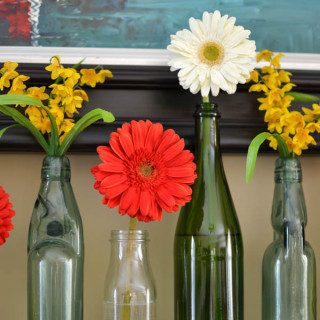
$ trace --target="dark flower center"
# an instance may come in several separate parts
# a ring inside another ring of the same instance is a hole
[[[141,176],[146,177],[150,177],[152,176],[154,172],[154,168],[151,164],[147,163],[145,163],[138,167],[138,171]]]
[[[166,175],[165,167],[162,160],[160,156],[153,152],[147,152],[143,149],[139,149],[126,163],[126,174],[128,178],[130,185],[143,189],[153,190],[163,183],[163,180]]]

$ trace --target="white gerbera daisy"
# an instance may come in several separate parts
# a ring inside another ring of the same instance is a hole
[[[184,89],[189,89],[194,94],[198,93],[201,89],[201,95],[206,98],[209,94],[210,90],[214,96],[218,95],[220,88],[230,94],[235,93],[238,83],[245,83],[253,69],[252,59],[255,55],[256,46],[254,41],[248,39],[250,31],[245,29],[241,26],[234,26],[236,19],[232,17],[228,19],[227,15],[221,17],[219,10],[213,13],[204,12],[202,21],[194,18],[189,19],[190,30],[184,29],[171,36],[171,43],[167,48],[171,54],[169,64],[171,71],[179,70],[178,75],[180,83]]]

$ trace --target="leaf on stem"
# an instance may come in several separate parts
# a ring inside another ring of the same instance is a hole
[[[83,59],[73,66],[72,67],[72,68],[77,69],[83,62],[86,58],[83,58]]]
[[[98,108],[93,110],[92,110],[86,114],[80,119],[77,122],[68,133],[65,137],[58,151],[58,155],[61,156],[65,154],[76,137],[85,129],[93,123],[101,119],[105,122],[113,122],[115,119],[111,112]]]
[[[36,99],[29,96],[18,94],[3,94],[5,95],[0,95],[0,104],[10,105],[15,104],[23,104],[30,105],[43,106],[42,102]]]
[[[39,106],[45,110],[49,118],[51,126],[50,140],[49,147],[49,155],[56,155],[57,151],[59,147],[59,132],[57,126],[56,121],[54,117],[50,111],[45,107],[43,106]]]
[[[23,115],[17,110],[13,107],[6,106],[4,105],[0,105],[0,111],[6,115],[10,116],[10,117],[20,125],[28,129],[35,138],[45,151],[47,153],[49,153],[49,147],[47,142],[43,136],[35,126]]]
[[[319,97],[315,97],[317,96],[302,93],[293,91],[289,91],[291,92],[287,92],[286,94],[291,96],[293,97],[295,101],[304,102],[315,102],[319,101]]]
[[[0,129],[0,140],[2,136],[5,132],[5,131],[13,127],[18,127],[22,125],[19,124],[15,124],[11,125],[2,129],[1,131]]]
[[[251,179],[254,170],[258,152],[261,145],[265,140],[271,136],[273,136],[276,140],[277,138],[279,156],[282,158],[288,158],[290,157],[290,153],[288,149],[287,145],[284,139],[278,134],[274,134],[267,132],[262,132],[255,137],[250,144],[248,149],[246,167],[246,182],[249,183]]]
[[[5,114],[10,116],[21,125],[28,129],[35,137],[36,139],[41,145],[49,155],[55,155],[58,149],[59,145],[59,135],[58,130],[55,119],[51,112],[43,105],[41,101],[29,96],[18,94],[9,94],[5,95],[0,95],[0,104],[7,104],[34,105],[39,107],[43,109],[47,114],[49,118],[51,125],[51,130],[49,147],[44,138],[36,128],[32,125],[30,121],[19,112],[11,107],[6,107],[12,109],[10,115],[10,112]],[[38,131],[39,135],[37,134],[35,135],[34,129]],[[46,149],[44,145],[43,141],[45,141]],[[23,118],[19,117],[18,114],[20,114]],[[40,141],[40,136],[42,137],[41,142]],[[2,109],[1,112],[5,113]]]

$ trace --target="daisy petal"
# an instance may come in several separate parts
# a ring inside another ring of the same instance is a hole
[[[179,157],[176,157],[169,160],[171,161],[167,161],[167,166],[170,167],[180,166],[186,163],[194,160],[194,155],[188,150],[183,150],[179,155]],[[164,155],[164,159],[166,162],[166,158]]]
[[[135,150],[136,149],[144,148],[147,129],[145,122],[141,121],[137,122],[136,121],[132,121],[131,123],[132,127],[132,136],[134,143]]]
[[[103,200],[103,203],[107,205],[110,208],[114,208],[119,205],[121,197],[121,195],[118,196],[111,199],[106,198],[106,196]]]
[[[107,176],[101,181],[101,185],[102,187],[106,187],[111,188],[125,182],[127,178],[125,175],[121,174],[112,174],[108,176]]]
[[[120,173],[124,172],[125,168],[125,166],[120,162],[114,162],[110,163],[103,163],[98,166],[99,170],[114,173]]]
[[[172,168],[167,168],[168,176],[173,177],[181,177],[192,176],[194,172],[194,168],[192,167],[172,167]]]
[[[156,200],[161,208],[165,210],[167,212],[172,212],[175,205],[175,200],[174,198],[168,191],[165,187],[160,187],[157,191],[156,196]]]
[[[142,190],[140,196],[140,211],[142,215],[147,216],[152,216],[152,215],[154,208],[154,200],[155,202],[154,196],[148,191],[150,190]]]
[[[157,149],[156,148],[156,152],[160,153],[164,152],[169,153],[172,151],[168,149],[170,148],[170,147],[176,144],[178,144],[177,147],[181,146],[181,143],[183,143],[183,146],[181,150],[182,152],[184,145],[184,140],[179,138],[179,136],[171,129],[169,129],[164,132],[160,143]]]
[[[157,123],[155,124],[149,128],[146,138],[145,145],[146,150],[147,150],[150,152],[154,150],[157,146],[161,140],[160,139],[163,133],[163,126],[159,123]]]
[[[120,195],[129,188],[129,185],[127,184],[124,183],[120,184],[110,188],[106,188],[105,193],[105,195],[109,198],[114,198]]]
[[[119,134],[114,132],[114,133],[111,134],[111,137],[109,143],[113,151],[117,156],[123,160],[127,159],[126,154],[125,154],[119,141]]]
[[[101,160],[105,162],[114,162],[121,161],[121,160],[114,152],[110,147],[105,146],[101,146],[97,148],[97,151]]]
[[[166,189],[172,194],[176,197],[181,198],[183,198],[192,194],[192,188],[185,184],[181,184],[172,182],[166,184]]]
[[[134,147],[132,139],[132,136],[127,132],[125,131],[120,134],[119,135],[119,140],[123,150],[125,150],[126,155],[130,158],[133,155],[134,151]]]
[[[134,187],[130,187],[122,194],[119,207],[119,212],[123,213],[127,213],[129,215],[133,217],[135,216],[140,206],[139,197],[140,199],[140,191],[139,189]]]

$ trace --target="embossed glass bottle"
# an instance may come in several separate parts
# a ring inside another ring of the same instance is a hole
[[[275,167],[275,185],[272,212],[272,224],[274,231],[274,240],[265,251],[263,262],[263,287],[262,320],[316,320],[316,269],[314,252],[308,242],[306,242],[304,229],[307,222],[306,210],[304,196],[302,186],[302,176],[300,163],[298,159],[283,159],[279,158],[276,162]]]
[[[181,211],[176,229],[174,249],[175,320],[243,320],[243,250],[241,232],[224,171],[220,152],[218,119],[219,115],[216,105],[204,102],[195,114],[197,142],[196,151],[198,176],[193,187],[192,200]]]
[[[67,157],[60,157],[46,156],[43,162],[41,177],[42,182],[32,215],[29,228],[28,251],[28,320],[82,320],[83,316],[83,260],[84,256],[82,222],[70,182],[70,165]]]

